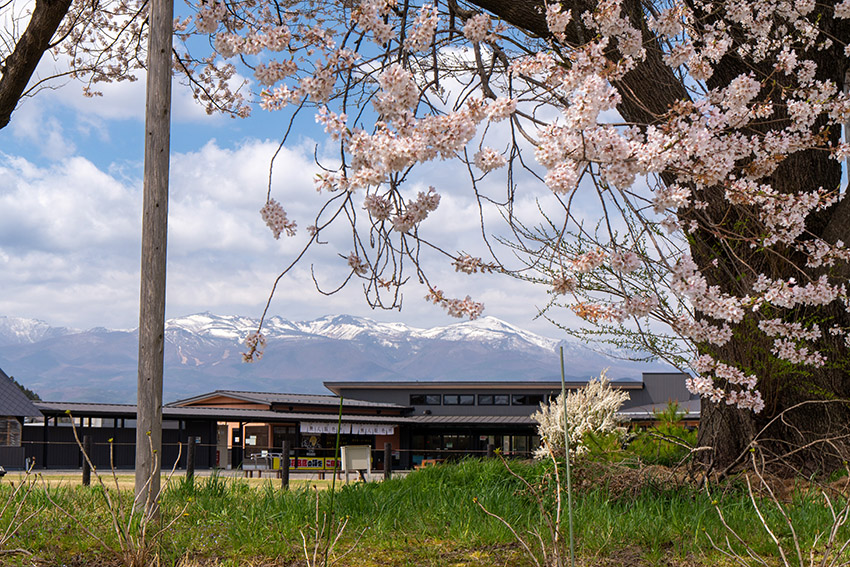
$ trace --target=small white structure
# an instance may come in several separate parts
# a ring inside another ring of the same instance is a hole
[[[360,474],[360,478],[365,481],[364,471],[369,474],[371,473],[371,447],[367,445],[356,445],[354,446],[345,446],[341,447],[341,453],[342,467],[345,473],[345,479],[347,483],[349,479],[349,471],[356,471]]]

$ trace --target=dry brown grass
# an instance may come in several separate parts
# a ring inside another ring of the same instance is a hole
[[[49,486],[82,486],[82,473],[73,474],[65,472],[53,472],[49,471],[35,471]],[[280,485],[280,480],[276,478],[245,478],[241,476],[229,475],[225,477],[228,481],[237,481],[244,482],[254,489],[263,489],[267,484],[277,489]],[[316,488],[320,490],[328,489],[332,483],[331,479],[290,478],[290,487],[294,489],[303,488]],[[116,475],[119,489],[133,491],[135,482],[134,474],[129,472],[121,472]],[[18,483],[25,478],[25,474],[21,472],[10,472],[3,477],[3,481]],[[104,482],[110,487],[114,486],[113,475],[109,471],[102,473]],[[176,473],[171,479],[172,484],[183,479],[184,474]],[[204,474],[196,475],[196,482],[203,482],[205,477],[211,476],[205,470]],[[162,486],[166,485],[167,475],[162,474]],[[337,480],[337,487],[345,482]],[[97,483],[93,473],[92,484]]]

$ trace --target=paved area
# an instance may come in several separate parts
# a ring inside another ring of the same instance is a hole
[[[275,470],[263,470],[244,471],[237,469],[204,469],[195,471],[195,477],[209,477],[215,474],[224,478],[248,478],[268,480],[279,480],[279,476]],[[290,479],[294,481],[316,481],[320,480],[331,481],[333,477],[333,471],[328,471],[323,473],[319,471],[300,471],[290,470]],[[82,469],[36,469],[32,472],[47,477],[63,477],[68,478],[77,476],[82,477]],[[375,471],[364,475],[366,481],[379,481],[384,479],[383,471]],[[133,476],[135,472],[131,469],[120,469],[115,472],[119,476]],[[22,477],[23,471],[7,470],[7,477]],[[187,471],[181,469],[174,471],[174,478],[184,477]],[[410,474],[408,470],[393,471],[393,476],[403,476]],[[349,473],[349,482],[359,480],[359,475],[355,473]],[[337,480],[345,481],[345,472],[337,472]],[[98,470],[102,474],[112,474],[108,471]],[[163,475],[169,474],[170,470],[163,470]]]

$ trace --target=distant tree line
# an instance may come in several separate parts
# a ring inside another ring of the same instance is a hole
[[[26,387],[20,383],[12,376],[9,377],[15,385],[27,396],[27,398],[33,401],[41,401],[40,396],[35,392]]]

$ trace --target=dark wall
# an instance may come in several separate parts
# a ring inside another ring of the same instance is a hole
[[[23,446],[19,447],[9,446],[0,446],[0,466],[1,466],[8,470],[23,470],[25,466],[25,450]]]
[[[74,469],[82,467],[82,453],[75,439],[73,429],[68,426],[25,426],[22,443],[26,458],[34,458],[37,468],[61,469],[66,468]],[[215,421],[190,421],[183,423],[179,429],[163,429],[162,470],[169,470],[177,463],[179,469],[185,468],[187,457],[186,446],[190,435],[201,440],[196,442],[195,465],[198,469],[213,468],[215,464],[216,440]],[[95,466],[102,470],[134,468],[136,428],[110,427],[106,428],[80,427],[76,431],[81,440],[88,435],[92,437],[92,451],[90,457]]]

